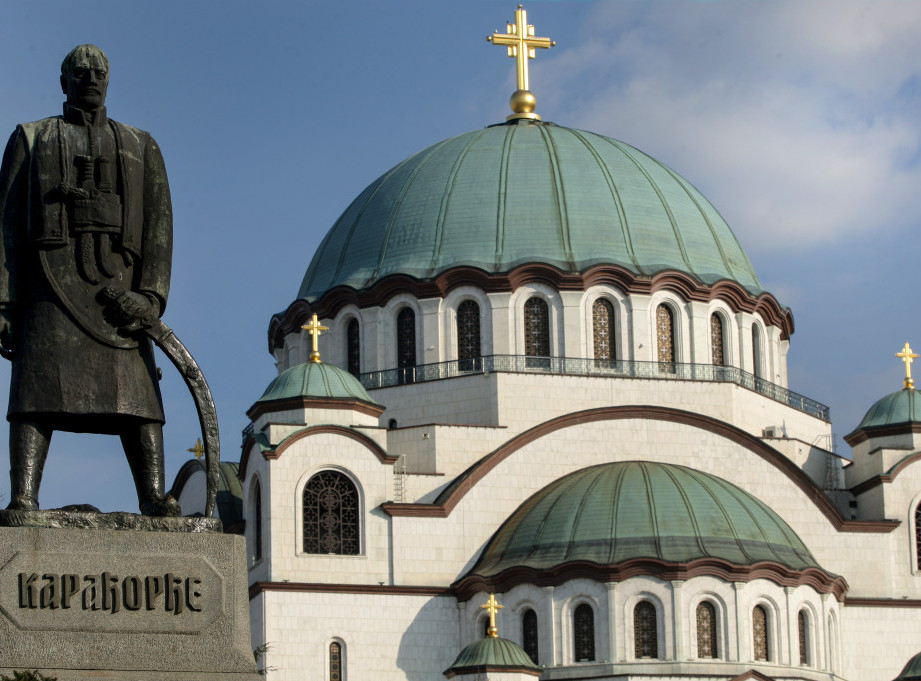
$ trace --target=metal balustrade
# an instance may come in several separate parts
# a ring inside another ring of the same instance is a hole
[[[513,373],[527,373],[688,381],[728,382],[748,389],[827,422],[831,420],[828,406],[733,366],[668,362],[610,360],[558,357],[538,357],[514,355],[490,355],[472,359],[457,360],[363,373],[358,378],[367,390],[494,372]]]

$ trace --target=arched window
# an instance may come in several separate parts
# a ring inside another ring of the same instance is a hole
[[[599,299],[593,303],[593,339],[594,357],[597,362],[613,362],[616,358],[614,308],[609,300]]]
[[[760,330],[756,323],[752,325],[752,341],[753,373],[757,379],[762,376],[762,342]]]
[[[669,368],[665,363],[673,363],[675,360],[675,349],[674,326],[673,314],[671,308],[664,304],[660,304],[656,310],[657,361],[661,363],[660,370],[669,370]]]
[[[358,319],[352,318],[349,322],[347,328],[347,371],[356,377],[359,376],[361,370],[360,335],[360,329]]]
[[[415,314],[412,308],[404,307],[399,312],[397,318],[397,335],[398,367],[400,368],[416,366]]]
[[[252,549],[251,554],[253,564],[262,559],[262,513],[261,486],[259,480],[255,479],[253,487],[252,500]]]
[[[915,532],[916,554],[917,565],[919,570],[921,570],[921,503],[919,503],[915,511]]]
[[[644,600],[637,603],[634,609],[634,630],[635,658],[658,658],[657,641],[657,619],[655,605],[649,601]]]
[[[342,681],[343,677],[342,670],[342,647],[340,643],[333,641],[329,647],[329,681]]]
[[[584,603],[576,607],[573,618],[574,648],[574,657],[576,662],[595,661],[594,616],[594,612],[590,605]]]
[[[804,610],[800,610],[798,614],[798,629],[799,651],[799,663],[803,666],[808,666],[809,662],[809,634],[808,619]]]
[[[549,308],[546,301],[538,297],[532,297],[525,302],[524,309],[525,356],[539,358],[550,358],[550,337]],[[546,364],[549,369],[549,362],[537,362],[529,361],[527,366],[538,366],[542,367]]]
[[[837,672],[837,631],[835,623],[835,619],[833,615],[829,613],[828,622],[828,632],[827,636],[828,654],[828,660],[827,669],[832,672]]]
[[[360,547],[359,522],[359,503],[357,489],[350,479],[340,472],[327,470],[319,472],[308,480],[303,493],[303,540],[305,553],[322,554],[358,555]]]
[[[768,618],[766,609],[763,606],[759,605],[754,607],[752,614],[752,634],[754,659],[759,660],[768,661],[770,655],[768,635]]]
[[[530,658],[535,664],[539,664],[538,623],[536,612],[532,609],[529,609],[524,612],[522,619],[522,634],[523,648]]]
[[[718,635],[716,610],[712,603],[703,600],[697,607],[696,612],[697,640],[697,656],[700,658],[714,658],[718,657],[718,650],[717,645]]]
[[[475,363],[481,356],[480,311],[479,305],[474,300],[465,300],[457,307],[457,355],[459,362],[459,369],[463,371],[475,370]]]
[[[725,365],[724,338],[724,331],[722,318],[719,314],[713,313],[710,319],[711,341],[711,353],[713,365]]]

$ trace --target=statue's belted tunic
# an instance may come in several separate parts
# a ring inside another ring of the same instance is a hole
[[[163,422],[163,412],[150,341],[121,333],[108,321],[100,291],[107,286],[142,294],[162,316],[168,296],[171,263],[172,217],[166,173],[159,147],[148,133],[108,119],[102,107],[92,121],[81,109],[65,104],[64,115],[18,126],[7,145],[0,174],[0,306],[12,309],[16,323],[8,419],[38,418],[59,430],[119,433],[125,419]]]

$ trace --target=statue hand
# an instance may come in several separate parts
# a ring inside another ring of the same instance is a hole
[[[13,357],[14,352],[13,335],[14,326],[12,320],[12,310],[8,309],[0,309],[0,355],[10,361]]]
[[[139,328],[144,319],[156,313],[152,305],[144,295],[129,291],[115,291],[105,293],[108,304],[105,310],[107,321],[118,328],[133,327],[129,330]]]

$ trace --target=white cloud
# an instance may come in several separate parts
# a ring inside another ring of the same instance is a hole
[[[590,129],[634,144],[681,172],[713,201],[746,246],[758,249],[805,249],[862,233],[905,229],[921,216],[921,169],[916,161],[921,145],[921,109],[904,95],[906,84],[921,77],[921,3],[796,0],[792,2],[669,2],[601,4],[584,31],[589,37],[582,45],[571,46],[541,67],[539,99],[547,88],[540,110],[559,123]]]

